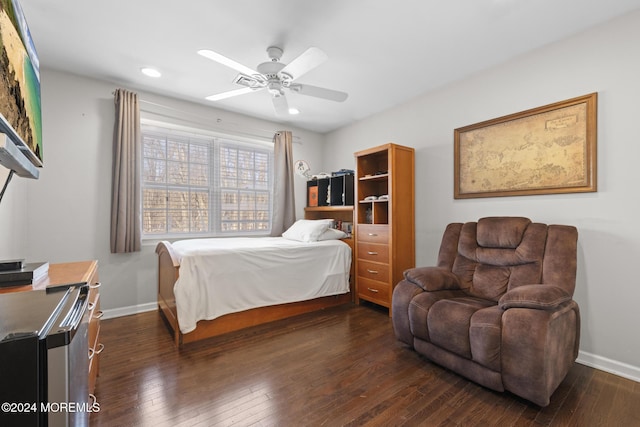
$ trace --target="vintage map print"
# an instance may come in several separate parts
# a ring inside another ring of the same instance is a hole
[[[589,95],[454,130],[455,184],[454,198],[462,198],[596,191],[595,179],[596,139],[596,93]]]

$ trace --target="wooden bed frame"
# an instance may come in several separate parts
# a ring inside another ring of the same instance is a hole
[[[174,343],[178,347],[188,343],[197,341],[269,322],[352,302],[354,293],[353,284],[353,261],[351,269],[350,292],[345,294],[322,297],[310,300],[251,309],[241,312],[228,314],[212,320],[203,320],[198,322],[195,330],[185,334],[180,332],[173,288],[179,276],[179,261],[177,255],[168,241],[161,241],[156,248],[159,263],[158,276],[158,301],[159,311],[164,318],[173,336]],[[344,239],[351,247],[353,255],[353,239]]]

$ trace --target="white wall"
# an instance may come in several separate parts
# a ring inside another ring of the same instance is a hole
[[[7,199],[0,206],[0,220],[6,219],[8,225],[0,221],[0,231],[3,235],[0,245],[0,253],[22,253],[20,245],[13,251],[4,241],[4,232],[11,233],[15,246],[19,240],[17,234],[24,235],[23,247],[27,248],[25,256],[30,260],[45,260],[51,262],[65,262],[79,260],[98,259],[101,282],[101,308],[118,313],[129,313],[138,309],[153,308],[157,297],[157,261],[154,251],[156,242],[145,242],[142,252],[133,254],[111,254],[109,250],[110,226],[110,199],[114,113],[113,92],[117,86],[111,83],[44,69],[42,73],[44,164],[39,180],[23,184],[28,189],[28,199],[15,196],[20,189],[13,181],[7,193]],[[152,103],[141,103],[141,108],[182,116],[183,123],[199,126],[208,121],[214,129],[223,126],[262,131],[268,136],[281,129],[292,129],[295,140],[293,148],[295,158],[321,159],[323,137],[317,134],[200,105],[138,92],[141,99]],[[299,179],[296,183],[297,216],[302,217],[306,198],[305,180]],[[28,232],[22,232],[28,223]]]
[[[26,179],[18,176],[14,175],[8,185],[4,195],[0,204],[0,260],[4,260],[26,258],[27,252],[27,194]],[[5,183],[9,174],[9,170],[0,165],[0,192]]]
[[[327,168],[343,167],[342,159],[352,158],[353,151],[389,142],[411,146],[416,149],[416,249],[418,265],[431,265],[435,262],[442,232],[447,222],[470,221],[489,215],[520,215],[529,217],[538,222],[572,224],[579,228],[578,278],[575,298],[581,307],[582,321],[581,360],[640,380],[640,340],[638,335],[640,290],[635,271],[640,255],[640,189],[640,146],[638,126],[640,122],[640,56],[637,49],[640,36],[640,13],[634,13],[570,39],[546,47],[433,93],[418,97],[413,101],[327,135],[325,162]],[[598,193],[453,200],[453,130],[459,127],[598,91]]]

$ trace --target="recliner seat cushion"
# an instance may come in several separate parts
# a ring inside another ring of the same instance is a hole
[[[505,311],[496,305],[476,311],[471,318],[469,330],[469,337],[472,360],[494,371],[501,372],[501,352],[502,330],[502,316]]]
[[[460,297],[437,301],[429,311],[427,319],[428,331],[431,342],[439,347],[449,351],[467,359],[471,359],[472,355],[469,334],[472,316],[479,310],[494,305],[491,301],[470,297]]]
[[[430,341],[429,332],[427,328],[428,314],[433,305],[439,301],[445,299],[465,296],[462,291],[438,291],[434,292],[425,292],[418,294],[412,298],[409,304],[408,311],[410,329],[413,336],[424,341]]]

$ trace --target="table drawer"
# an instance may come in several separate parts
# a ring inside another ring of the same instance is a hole
[[[384,283],[368,279],[359,276],[357,280],[358,292],[358,297],[384,305],[389,306],[390,302],[390,286],[388,283]]]
[[[376,263],[362,260],[358,260],[358,276],[382,282],[389,283],[390,278],[389,273],[389,265],[382,263]]]
[[[95,357],[90,360],[89,365],[89,377],[88,379],[89,393],[92,394],[94,393],[98,374],[99,366],[98,359]]]
[[[370,243],[364,243],[359,241],[357,245],[357,254],[358,260],[364,260],[373,261],[381,263],[389,263],[389,245]]]
[[[357,227],[356,235],[359,242],[379,243],[384,244],[389,244],[389,225],[365,225],[359,224]]]
[[[100,323],[100,319],[103,314],[100,308],[100,301],[99,294],[96,294],[94,300],[90,302],[89,319],[89,323],[88,342],[90,347],[94,347],[98,340],[98,335]]]

